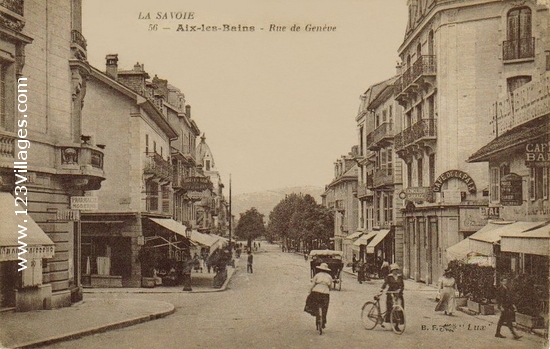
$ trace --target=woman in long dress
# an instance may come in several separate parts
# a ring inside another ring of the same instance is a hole
[[[451,317],[453,312],[456,307],[455,296],[456,286],[456,282],[454,278],[451,273],[450,269],[446,269],[442,278],[441,279],[439,287],[440,289],[440,300],[436,306],[435,311],[444,311],[445,315],[450,315]]]

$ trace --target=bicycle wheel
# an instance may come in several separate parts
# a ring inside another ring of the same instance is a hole
[[[395,305],[392,309],[390,315],[390,320],[393,331],[398,334],[402,334],[404,331],[406,326],[404,309],[399,305]]]
[[[380,317],[380,312],[375,302],[369,301],[364,304],[362,308],[361,315],[362,323],[365,329],[370,330],[374,328],[378,324]]]
[[[316,317],[316,326],[320,336],[321,334],[322,336],[323,324],[323,316],[322,307],[319,307],[318,310],[318,314]]]

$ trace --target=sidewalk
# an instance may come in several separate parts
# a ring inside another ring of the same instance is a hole
[[[408,279],[404,280],[405,287],[405,291],[427,291],[432,292],[428,298],[432,299],[435,305],[435,298],[437,290],[437,285],[428,285]],[[496,325],[498,322],[500,316],[500,312],[495,309],[496,314],[492,315],[470,315],[478,319],[483,320]],[[521,328],[516,328],[522,331],[534,334],[540,337],[547,338],[548,336],[548,330],[540,329],[535,329],[530,332],[525,330]],[[346,267],[342,269],[346,273],[352,275],[356,277],[358,273],[353,273],[351,267]],[[381,279],[372,279],[375,281],[381,281]],[[458,310],[462,311],[461,308],[463,307],[457,307]],[[365,281],[366,285],[367,284],[372,281]],[[467,312],[463,312],[467,314]]]
[[[167,316],[173,313],[175,309],[173,305],[166,302],[147,300],[95,297],[94,294],[113,293],[178,293],[185,295],[192,293],[219,292],[225,290],[237,268],[228,267],[228,276],[222,287],[218,289],[212,289],[212,281],[214,274],[205,272],[192,274],[192,292],[182,291],[182,286],[173,287],[139,288],[104,288],[84,289],[85,296],[83,301],[66,308],[25,312],[0,312],[0,348],[32,348],[129,326]],[[237,259],[235,265],[239,265]]]

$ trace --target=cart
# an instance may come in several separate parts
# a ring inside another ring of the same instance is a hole
[[[312,250],[309,254],[309,258],[311,259],[310,266],[310,273],[312,278],[315,275],[317,266],[318,266],[322,263],[326,263],[331,270],[328,274],[331,274],[333,280],[333,284],[332,288],[340,291],[342,282],[341,276],[341,272],[343,268],[344,264],[342,260],[343,253],[342,251],[326,250]]]

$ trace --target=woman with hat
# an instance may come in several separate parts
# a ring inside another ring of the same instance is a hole
[[[404,309],[404,300],[403,295],[404,283],[403,278],[399,270],[399,265],[393,262],[390,266],[390,273],[386,277],[383,285],[380,291],[381,294],[387,286],[388,287],[387,291],[394,292],[398,292],[397,296],[401,301],[401,305]],[[390,322],[390,315],[393,304],[392,295],[387,293],[386,302],[386,315],[385,322]]]
[[[453,311],[456,307],[455,299],[456,283],[451,271],[448,267],[444,272],[443,276],[440,280],[439,291],[440,289],[440,300],[436,306],[435,311],[444,311],[445,315],[449,315],[452,316]]]
[[[317,272],[312,280],[312,284],[309,295],[306,301],[306,306],[304,310],[312,315],[316,316],[320,307],[322,308],[323,320],[322,328],[325,328],[327,312],[328,312],[330,287],[333,281],[332,277],[329,273],[331,270],[326,263],[321,263],[317,268]]]

